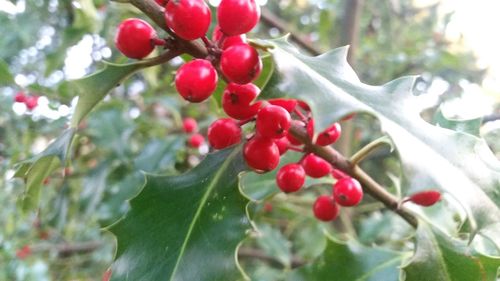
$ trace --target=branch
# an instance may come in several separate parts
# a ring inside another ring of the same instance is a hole
[[[55,251],[59,257],[66,257],[77,254],[85,254],[96,250],[103,245],[101,241],[89,241],[87,242],[83,242],[71,244],[66,243],[60,244],[40,244],[34,245],[30,247],[33,252]]]
[[[306,150],[308,150],[326,160],[336,168],[358,180],[362,184],[364,191],[370,195],[375,199],[383,203],[386,207],[399,215],[411,225],[416,228],[418,224],[417,218],[405,208],[398,206],[399,202],[398,198],[387,191],[357,165],[354,165],[341,154],[331,147],[324,147],[313,144],[304,127],[294,125],[288,130],[294,137],[302,141],[305,145]]]
[[[308,52],[313,55],[318,55],[322,53],[320,49],[319,49],[308,40],[306,36],[294,30],[291,32],[292,28],[285,22],[277,16],[267,9],[263,8],[261,14],[261,19],[263,23],[269,26],[274,27],[283,32],[290,32],[290,39],[292,40]]]
[[[252,259],[252,258],[261,260],[266,262],[274,266],[280,267],[284,267],[282,263],[277,258],[268,255],[261,250],[252,248],[240,248],[238,252],[238,257],[239,259],[243,259],[247,258]],[[291,267],[292,269],[300,267],[306,264],[307,263],[303,260],[295,256],[292,256],[291,261]]]

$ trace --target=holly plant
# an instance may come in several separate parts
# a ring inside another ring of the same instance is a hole
[[[126,64],[105,63],[105,67],[84,78],[64,82],[65,88],[78,99],[69,127],[41,153],[18,164],[15,176],[24,179],[25,187],[21,208],[30,213],[39,206],[43,182],[55,171],[71,163],[75,144],[89,114],[118,85],[135,73],[142,73],[154,66],[176,65],[176,71],[164,74],[172,79],[180,100],[218,117],[204,125],[188,115],[183,116],[182,128],[188,148],[199,151],[208,141],[209,153],[200,157],[200,162],[176,172],[161,174],[146,173],[133,177],[137,192],[121,201],[128,206],[120,219],[104,228],[116,236],[116,254],[103,280],[319,280],[496,281],[500,265],[500,164],[482,138],[457,128],[469,121],[451,122],[442,116],[438,126],[423,120],[413,92],[416,77],[402,77],[380,86],[364,85],[347,62],[348,48],[338,48],[315,57],[304,54],[290,42],[288,36],[272,40],[245,37],[260,21],[261,9],[255,0],[222,0],[215,10],[202,0],[114,0],[142,11],[141,18],[126,18],[116,28],[114,40],[116,49],[132,61]],[[342,154],[335,143],[341,138],[343,125],[361,117],[377,119],[384,134],[351,155]],[[398,172],[390,175],[391,181],[380,182],[380,176],[366,173],[362,164],[381,151],[394,155]],[[19,95],[14,99],[36,106],[30,97]],[[150,153],[145,163],[162,156]]]

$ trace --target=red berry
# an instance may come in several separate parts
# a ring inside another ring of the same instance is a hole
[[[227,115],[231,117],[239,120],[243,120],[251,118],[257,114],[261,106],[261,102],[257,102],[251,105],[250,104],[257,96],[261,90],[253,84],[249,84],[241,85],[233,83],[229,83],[223,93],[222,102],[222,106]]]
[[[308,104],[303,101],[299,100],[298,101],[298,105],[303,109],[306,111],[310,111],[310,108]]]
[[[14,98],[15,102],[21,103],[25,103],[27,98],[27,96],[23,93],[25,92],[19,91],[21,92],[17,92]]]
[[[165,17],[167,26],[177,35],[184,40],[193,40],[204,36],[208,30],[211,20],[211,12],[204,0],[173,0],[168,2],[165,8]]]
[[[338,180],[335,184],[333,192],[335,200],[339,205],[348,207],[353,206],[359,204],[363,197],[363,191],[361,185],[357,180],[350,177],[346,177]]]
[[[255,136],[246,143],[244,147],[243,154],[247,164],[252,168],[258,172],[265,172],[270,171],[274,169],[278,166],[280,157],[279,150],[275,143],[270,139],[262,137]]]
[[[308,122],[306,128],[308,135],[312,137],[314,134],[314,119],[311,118]]]
[[[165,6],[166,0],[155,0],[155,2],[159,5],[163,7]]]
[[[303,185],[305,181],[305,172],[303,168],[300,164],[291,163],[281,167],[276,176],[276,181],[278,186],[282,191],[286,193],[295,192],[299,190]]]
[[[195,132],[197,129],[197,123],[195,119],[193,118],[188,117],[188,118],[183,119],[183,128],[184,132],[189,133]]]
[[[213,148],[218,149],[223,149],[232,145],[239,143],[241,140],[242,132],[236,121],[232,119],[228,118],[223,118],[217,120],[210,125],[208,129],[208,139],[209,143]]]
[[[233,36],[223,36],[224,35],[220,29],[221,28],[217,25],[214,30],[213,32],[212,39],[214,42],[217,42],[223,38],[223,42],[219,42],[219,44],[223,50],[226,49],[231,46],[243,43],[246,43],[246,35],[244,34]]]
[[[325,160],[313,154],[308,154],[302,161],[302,165],[307,175],[314,178],[319,178],[323,177],[327,175],[331,172],[331,165]]]
[[[112,271],[113,270],[109,269],[107,271],[103,273],[102,277],[102,281],[110,281],[112,275]]]
[[[30,255],[31,255],[32,252],[30,247],[27,244],[20,249],[17,252],[16,250],[16,255],[20,260],[24,259]]]
[[[290,127],[291,123],[291,118],[289,113],[283,108],[278,106],[272,105],[268,105],[260,110],[257,115],[256,122],[256,129],[258,133],[262,136],[267,138],[271,138],[275,139],[284,137]]]
[[[430,191],[425,191],[414,194],[409,197],[409,201],[413,202],[415,204],[422,206],[431,206],[440,201],[441,197],[441,193],[437,191],[433,190],[428,190]]]
[[[316,144],[322,146],[326,146],[332,144],[338,140],[341,134],[341,127],[339,123],[335,123],[317,136]]]
[[[286,136],[278,139],[273,140],[278,147],[280,155],[282,155],[286,153],[290,144],[290,142]]]
[[[338,215],[339,211],[339,208],[332,196],[324,195],[320,195],[316,200],[313,206],[313,211],[316,218],[322,221],[331,221],[335,219]]]
[[[27,96],[25,102],[26,107],[30,110],[31,110],[35,109],[38,105],[38,96]]]
[[[199,148],[205,141],[205,137],[204,139],[203,135],[197,133],[192,135],[191,135],[188,140],[189,147],[190,146],[195,148]]]
[[[200,59],[195,59],[181,66],[178,70],[175,79],[176,88],[180,95],[186,100],[192,102],[201,102],[208,98],[214,91],[216,89],[218,76],[215,69],[208,60]]]
[[[240,35],[248,32],[253,29],[258,22],[260,17],[260,9],[255,0],[222,0],[217,10],[217,16],[219,25],[223,33],[229,36]]]
[[[254,48],[247,44],[237,44],[225,49],[222,53],[220,63],[221,70],[226,77],[231,81],[238,84],[246,84],[251,82],[258,77],[262,69],[262,62],[257,51]]]
[[[338,180],[344,178],[349,177],[348,175],[340,170],[336,169],[332,169],[331,175],[336,179]]]
[[[152,44],[151,40],[156,37],[156,32],[150,24],[140,19],[134,18],[124,20],[119,26],[115,38],[115,45],[126,57],[137,59],[141,59],[149,55],[154,50],[154,44]]]
[[[290,113],[294,110],[297,105],[297,100],[291,99],[270,99],[272,100],[267,100],[270,104],[282,107]]]
[[[272,212],[273,208],[273,205],[271,203],[267,202],[264,204],[264,211],[270,213],[268,212]]]

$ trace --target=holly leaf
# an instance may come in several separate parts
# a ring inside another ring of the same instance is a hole
[[[494,258],[476,253],[465,241],[450,239],[443,233],[439,230],[429,225],[424,222],[420,221],[418,229],[416,233],[416,250],[414,256],[410,258],[402,268],[406,275],[406,281],[418,281],[422,280],[445,281],[491,281],[496,280],[498,270],[500,267],[500,258]]]
[[[130,201],[131,208],[124,218],[108,229],[117,236],[117,250],[116,259],[113,265],[113,275],[111,280],[235,280],[241,277],[237,265],[235,255],[236,249],[250,225],[246,212],[247,199],[241,196],[238,187],[238,174],[246,169],[240,146],[208,155],[198,166],[185,174],[178,176],[146,176],[146,183],[139,195]]]
[[[403,171],[403,186],[408,194],[429,189],[439,189],[447,192],[461,203],[468,215],[472,236],[480,230],[484,235],[486,228],[491,227],[498,229],[500,218],[500,164],[489,149],[485,141],[472,135],[433,126],[420,117],[420,109],[415,106],[417,97],[412,93],[415,77],[403,77],[381,86],[371,86],[362,83],[346,60],[347,48],[340,48],[316,57],[304,56],[284,38],[263,42],[274,46],[270,51],[275,61],[275,69],[274,74],[261,95],[261,98],[292,97],[306,101],[311,106],[317,132],[324,130],[328,125],[353,112],[362,112],[370,114],[379,119],[383,129],[392,140],[399,154]],[[490,237],[500,245],[499,237]]]
[[[364,246],[353,240],[346,242],[339,242],[328,236],[327,245],[322,255],[316,259],[313,263],[302,267],[293,271],[287,280],[296,281],[315,281],[334,280],[365,281],[399,281],[400,271],[398,267],[404,257],[403,253],[388,250],[380,248],[371,248]],[[423,281],[428,279],[419,279]]]
[[[37,207],[40,196],[40,190],[43,182],[52,172],[65,163],[68,156],[70,146],[75,133],[75,128],[70,128],[66,130],[43,151],[32,158],[24,161],[17,165],[17,170],[14,177],[23,178],[26,184],[26,188],[21,201],[23,211],[28,211]]]

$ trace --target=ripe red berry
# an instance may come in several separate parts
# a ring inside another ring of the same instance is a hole
[[[307,155],[302,161],[302,165],[307,175],[313,178],[319,178],[323,177],[327,175],[331,172],[331,165],[325,160],[311,153],[311,154]]]
[[[23,93],[25,92],[19,91],[21,92],[17,92],[14,98],[15,102],[21,103],[25,103],[27,98],[27,96]]]
[[[217,120],[210,125],[208,129],[208,139],[209,143],[213,148],[218,149],[223,149],[232,145],[239,143],[241,140],[242,132],[236,121],[232,119],[228,118],[223,118]]]
[[[306,111],[310,111],[310,108],[308,104],[303,101],[299,100],[298,101],[298,105],[303,109]]]
[[[115,38],[115,45],[126,57],[137,59],[142,59],[151,53],[154,48],[154,44],[152,44],[152,39],[156,37],[156,32],[150,24],[140,19],[134,18],[129,18],[120,23]]]
[[[197,129],[197,123],[195,119],[193,118],[188,117],[188,118],[183,119],[183,128],[184,132],[189,133],[195,132]]]
[[[262,137],[256,136],[246,142],[243,150],[243,154],[247,164],[252,168],[258,172],[265,172],[270,171],[274,169],[278,166],[280,157],[279,150],[275,143],[270,139]]]
[[[336,169],[333,168],[331,172],[332,177],[338,180],[344,178],[349,177],[348,175],[340,170]]]
[[[281,155],[285,154],[288,150],[288,148],[290,144],[290,142],[286,136],[278,139],[273,140],[278,147],[280,155]]]
[[[188,140],[189,147],[190,146],[195,148],[199,148],[205,141],[205,139],[203,135],[197,133],[192,135],[191,135]]]
[[[283,108],[279,106],[272,105],[268,105],[263,108],[258,112],[256,120],[256,129],[259,134],[264,137],[269,138],[277,139],[285,136],[291,124],[291,118],[289,113]]]
[[[222,36],[224,35],[220,29],[221,28],[217,25],[214,30],[213,32],[212,39],[214,42],[218,42],[222,37],[222,42],[219,42],[219,47],[220,45],[223,50],[231,46],[243,43],[246,43],[246,35],[244,34],[233,36]]]
[[[26,107],[30,110],[31,110],[35,109],[38,105],[38,96],[27,96],[25,102]]]
[[[282,107],[290,113],[294,110],[297,105],[297,100],[291,99],[269,99],[271,100],[267,100],[270,104]]]
[[[422,206],[431,206],[437,203],[441,198],[441,193],[437,191],[433,190],[428,190],[430,191],[425,191],[417,193],[414,194],[409,197],[409,201],[413,202],[415,204]]]
[[[243,120],[251,118],[257,114],[261,106],[261,102],[257,102],[251,105],[250,104],[257,96],[261,90],[253,84],[249,84],[241,85],[233,83],[229,83],[223,93],[222,102],[222,106],[226,114],[231,117],[239,120]]]
[[[28,257],[32,252],[31,248],[27,245],[25,245],[20,249],[16,251],[16,256],[20,259],[22,260]]]
[[[168,2],[165,8],[165,17],[167,26],[179,37],[185,40],[193,40],[201,37],[205,35],[211,22],[211,12],[204,0],[173,0]]]
[[[334,197],[336,201],[339,205],[348,207],[353,206],[359,204],[363,197],[363,191],[361,185],[357,180],[350,177],[346,177],[338,180],[334,185],[334,189],[333,191]]]
[[[217,10],[217,16],[219,25],[223,33],[229,36],[240,35],[248,32],[253,29],[258,22],[260,17],[260,9],[255,0],[222,0]]]
[[[316,142],[316,144],[322,146],[326,146],[332,144],[338,140],[341,134],[341,128],[340,124],[336,122],[318,135]]]
[[[276,176],[276,181],[278,186],[283,192],[288,193],[295,192],[299,190],[304,184],[305,180],[305,172],[303,168],[300,164],[292,163],[285,165],[281,167]]]
[[[251,82],[258,77],[262,69],[262,62],[257,51],[254,48],[247,44],[237,44],[225,49],[222,53],[220,63],[221,70],[226,77],[231,81],[238,84],[246,84]]]
[[[339,210],[339,208],[332,196],[324,195],[320,195],[316,200],[313,206],[313,211],[316,218],[322,221],[330,221],[334,220],[338,216]]]
[[[166,0],[155,0],[156,3],[161,6],[164,7],[166,3]]]
[[[200,59],[195,59],[181,66],[178,70],[175,79],[176,88],[180,95],[186,100],[192,102],[201,102],[208,98],[214,91],[216,89],[218,76],[215,69],[208,60]]]

